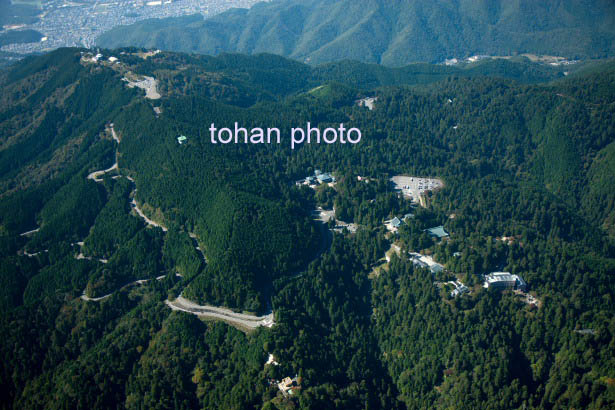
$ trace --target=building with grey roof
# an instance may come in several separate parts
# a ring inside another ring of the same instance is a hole
[[[449,235],[445,230],[443,226],[438,226],[436,227],[430,228],[425,230],[430,236],[435,237],[439,239],[441,239],[449,236]]]
[[[335,179],[328,173],[321,173],[315,176],[320,181],[320,183],[324,183],[335,182]]]
[[[518,289],[524,291],[527,289],[527,284],[520,276],[506,272],[493,272],[485,276],[485,279],[483,287],[489,289],[503,290],[506,289]]]

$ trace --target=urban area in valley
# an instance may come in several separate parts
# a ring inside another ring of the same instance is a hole
[[[39,7],[40,13],[33,24],[7,24],[3,26],[0,35],[17,30],[34,30],[40,33],[42,37],[38,42],[6,44],[1,47],[0,51],[22,54],[42,52],[61,47],[81,46],[89,48],[93,46],[96,38],[104,32],[121,25],[128,25],[144,19],[174,17],[195,14],[199,13],[207,17],[231,8],[248,8],[258,0],[128,0],[77,1],[55,0],[22,3]]]

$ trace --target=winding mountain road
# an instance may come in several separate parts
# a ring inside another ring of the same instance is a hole
[[[171,309],[190,313],[202,317],[219,319],[233,324],[253,329],[262,326],[271,327],[275,324],[274,319],[273,312],[267,315],[259,316],[237,313],[229,309],[225,308],[207,305],[199,305],[185,298],[180,294],[174,301],[166,300],[165,302]]]
[[[92,172],[87,177],[87,179],[90,179],[100,183],[103,180],[98,177],[107,173],[118,169],[118,152],[116,149],[115,158],[115,163],[110,167],[106,169]],[[114,129],[113,123],[109,125],[112,135],[113,139],[119,144],[120,140],[116,133]]]
[[[203,262],[208,263],[207,259],[205,255],[199,245],[197,236],[193,233],[189,233],[189,236],[193,242],[195,248],[200,255]]]
[[[102,179],[99,178],[100,176],[105,174],[114,170],[117,170],[118,168],[117,158],[116,157],[116,162],[110,167],[104,170],[101,170],[90,173],[87,177],[87,179],[90,179],[95,181],[96,182],[102,182]]]
[[[167,228],[160,224],[152,220],[146,216],[140,208],[139,208],[135,198],[136,192],[136,188],[133,192],[133,198],[131,202],[131,206],[136,212],[148,225],[152,226],[157,227],[163,230],[163,232],[167,232],[168,230]]]
[[[37,228],[26,232],[21,233],[20,236],[25,237],[29,236],[39,231],[40,229],[40,227]]]
[[[237,313],[227,308],[205,305],[199,305],[185,298],[181,295],[173,301],[167,299],[165,302],[171,309],[186,312],[201,317],[219,319],[235,325],[241,326],[250,329],[254,329],[260,326],[271,327],[274,325],[273,313],[263,316],[259,316]],[[110,124],[110,128],[113,138],[118,144],[118,148],[115,155],[115,163],[109,168],[90,173],[87,178],[99,183],[103,181],[100,177],[105,174],[118,169],[118,153],[120,140],[115,131],[113,124]],[[147,224],[161,229],[165,232],[169,231],[166,227],[155,221],[147,217],[139,207],[135,198],[137,190],[136,187],[132,194],[131,206],[135,211]],[[82,301],[96,302],[104,300],[111,296],[114,292],[98,297],[89,297],[84,290],[81,296]],[[206,258],[199,246],[197,236],[193,233],[189,233],[190,238],[194,241],[195,248],[199,253],[203,260],[207,262]],[[152,279],[140,279],[122,286],[119,290],[146,283]],[[77,257],[79,259],[86,258],[81,252]],[[165,274],[154,279],[159,280],[163,279]],[[134,183],[133,178],[127,177],[130,181]]]
[[[271,327],[275,324],[273,312],[263,316],[258,316],[235,312],[229,309],[222,307],[207,305],[199,305],[185,298],[180,294],[176,299],[172,301],[168,299],[164,301],[172,310],[181,311],[196,315],[205,318],[219,319],[230,324],[250,329],[254,329],[261,326]],[[116,150],[115,163],[108,169],[93,172],[87,176],[96,182],[103,182],[99,177],[104,174],[118,169],[118,153],[120,140],[115,131],[112,124],[109,125],[114,139],[118,144],[118,150]],[[321,233],[320,247],[314,258],[315,260],[331,246],[331,234],[323,220],[320,225]],[[137,190],[136,187],[132,194],[131,206],[135,211],[148,225],[160,228],[166,233],[168,229],[159,223],[148,218],[139,207],[135,198]],[[100,301],[109,297],[112,293],[98,297],[88,297],[84,291],[80,298],[85,301]],[[190,238],[194,241],[195,248],[206,262],[208,261],[199,246],[197,236],[193,233],[189,233]],[[151,279],[144,279],[135,281],[123,286],[120,290],[132,286],[143,284]],[[291,279],[302,276],[304,269],[292,275]],[[127,176],[125,177],[134,183],[133,178]],[[164,278],[164,275],[156,278],[157,281]]]
[[[103,300],[111,296],[114,292],[98,297],[87,297],[85,289],[81,295],[81,299],[87,301],[93,301],[95,302]],[[138,285],[142,285],[153,279],[141,279],[129,283],[121,287],[119,290]],[[164,279],[167,275],[162,275],[155,278],[155,280],[160,280]],[[181,277],[180,273],[175,276]]]

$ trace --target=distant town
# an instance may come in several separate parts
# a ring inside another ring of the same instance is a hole
[[[40,8],[39,20],[33,24],[16,24],[3,26],[0,34],[15,30],[36,30],[42,34],[41,42],[10,44],[1,47],[0,51],[22,54],[48,51],[56,48],[76,46],[90,48],[94,46],[95,39],[103,33],[117,26],[132,24],[141,20],[156,18],[175,17],[200,13],[205,17],[214,15],[231,8],[248,8],[260,0],[115,0],[98,0],[91,2],[76,2],[61,0],[49,0],[36,3]]]
[[[579,60],[570,60],[560,56],[538,55],[529,53],[519,54],[533,62],[548,65],[555,67],[562,66],[567,66],[579,63]],[[484,55],[478,54],[480,55],[475,55],[465,58],[455,58],[445,59],[441,64],[448,66],[454,66],[466,63],[474,63],[482,60],[493,59],[510,59],[514,56],[500,56]]]

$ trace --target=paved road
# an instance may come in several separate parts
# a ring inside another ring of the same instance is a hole
[[[134,195],[136,195],[136,189],[135,189],[132,201],[131,200],[131,205],[133,208],[142,219],[148,224],[152,226],[160,228],[165,232],[167,232],[167,228],[156,222],[148,218],[142,211],[138,206],[138,205],[135,199]]]
[[[109,297],[113,294],[113,292],[99,297],[87,297],[85,289],[81,295],[81,299],[87,301],[100,301]],[[120,290],[130,287],[145,284],[152,279],[141,279],[127,284],[121,287]],[[155,278],[155,280],[160,280],[164,279],[167,275],[162,275]],[[181,277],[180,273],[175,276]]]
[[[267,315],[259,316],[238,313],[226,308],[207,305],[199,305],[185,298],[181,295],[173,301],[167,299],[165,302],[171,309],[190,313],[202,317],[219,319],[245,328],[254,329],[261,326],[271,327],[275,324],[274,319],[273,312]],[[314,259],[318,258],[331,244],[331,234],[327,228],[325,222],[320,224],[321,234],[321,239],[320,248]],[[131,204],[137,214],[149,225],[160,228],[167,233],[167,228],[147,217],[139,207],[135,199],[136,193],[136,187],[133,192]],[[88,175],[88,179],[92,179],[97,182],[102,182],[99,176],[118,168],[117,158],[118,156],[116,150],[116,161],[114,165],[106,170],[96,171]],[[99,301],[108,298],[113,293],[94,298],[88,297],[84,291],[80,298],[86,301]],[[195,247],[207,263],[205,256],[199,247],[196,235],[193,233],[189,233],[190,238],[195,241]],[[145,279],[132,282],[122,287],[121,289],[131,286],[143,284],[150,279]],[[111,131],[114,139],[119,143],[120,141],[111,123]],[[299,272],[291,277],[297,277],[301,276],[302,272]],[[164,275],[156,278],[158,280],[164,278]],[[134,182],[133,178],[127,177],[130,181]]]
[[[99,261],[99,262],[104,264],[108,263],[108,260],[103,258],[95,258],[86,256],[81,252],[75,256],[75,259],[80,260],[90,260],[90,261],[94,260]]]
[[[24,237],[25,236],[29,236],[39,231],[40,229],[40,227],[37,228],[26,232],[21,233],[20,236]]]
[[[113,294],[111,293],[100,297],[92,298],[88,297],[85,292],[85,290],[84,290],[81,296],[81,299],[85,301],[93,301],[95,302],[100,301],[109,297]]]
[[[174,301],[166,300],[165,302],[171,309],[190,313],[202,317],[218,319],[237,325],[252,329],[262,326],[271,327],[275,324],[273,312],[267,315],[261,316],[250,315],[234,312],[230,309],[208,305],[199,305],[185,298],[181,294]],[[320,247],[313,260],[317,259],[323,253],[331,246],[332,238],[331,233],[324,222],[320,222],[319,226],[321,233]],[[307,267],[308,263],[303,269],[289,276],[289,279],[295,279],[301,277]],[[196,235],[191,233],[190,237],[196,240]]]
[[[95,181],[96,182],[103,182],[101,181],[103,180],[98,177],[112,171],[118,169],[118,167],[117,158],[116,161],[110,168],[103,170],[96,171],[91,173],[87,176],[87,179],[91,179]]]
[[[189,233],[189,236],[193,242],[193,244],[195,247],[195,248],[200,255],[203,262],[208,263],[207,259],[205,255],[199,245],[197,236],[193,233]]]
[[[48,253],[48,250],[44,250],[34,253],[29,253],[29,252],[24,250],[24,255],[28,256],[29,257],[34,257],[40,254],[44,253]]]
[[[237,313],[229,309],[207,305],[199,305],[187,299],[180,295],[178,298],[173,301],[166,300],[165,302],[171,309],[194,314],[200,317],[214,318],[252,329],[262,326],[271,327],[275,324],[274,320],[273,313],[263,316],[259,316]]]
[[[96,182],[102,182],[102,179],[99,179],[99,176],[104,175],[104,174],[118,169],[118,154],[116,149],[115,158],[115,163],[110,167],[106,169],[92,172],[87,177],[87,179],[90,179]],[[112,123],[110,127],[112,134],[113,138],[119,145],[120,141],[113,127]]]

